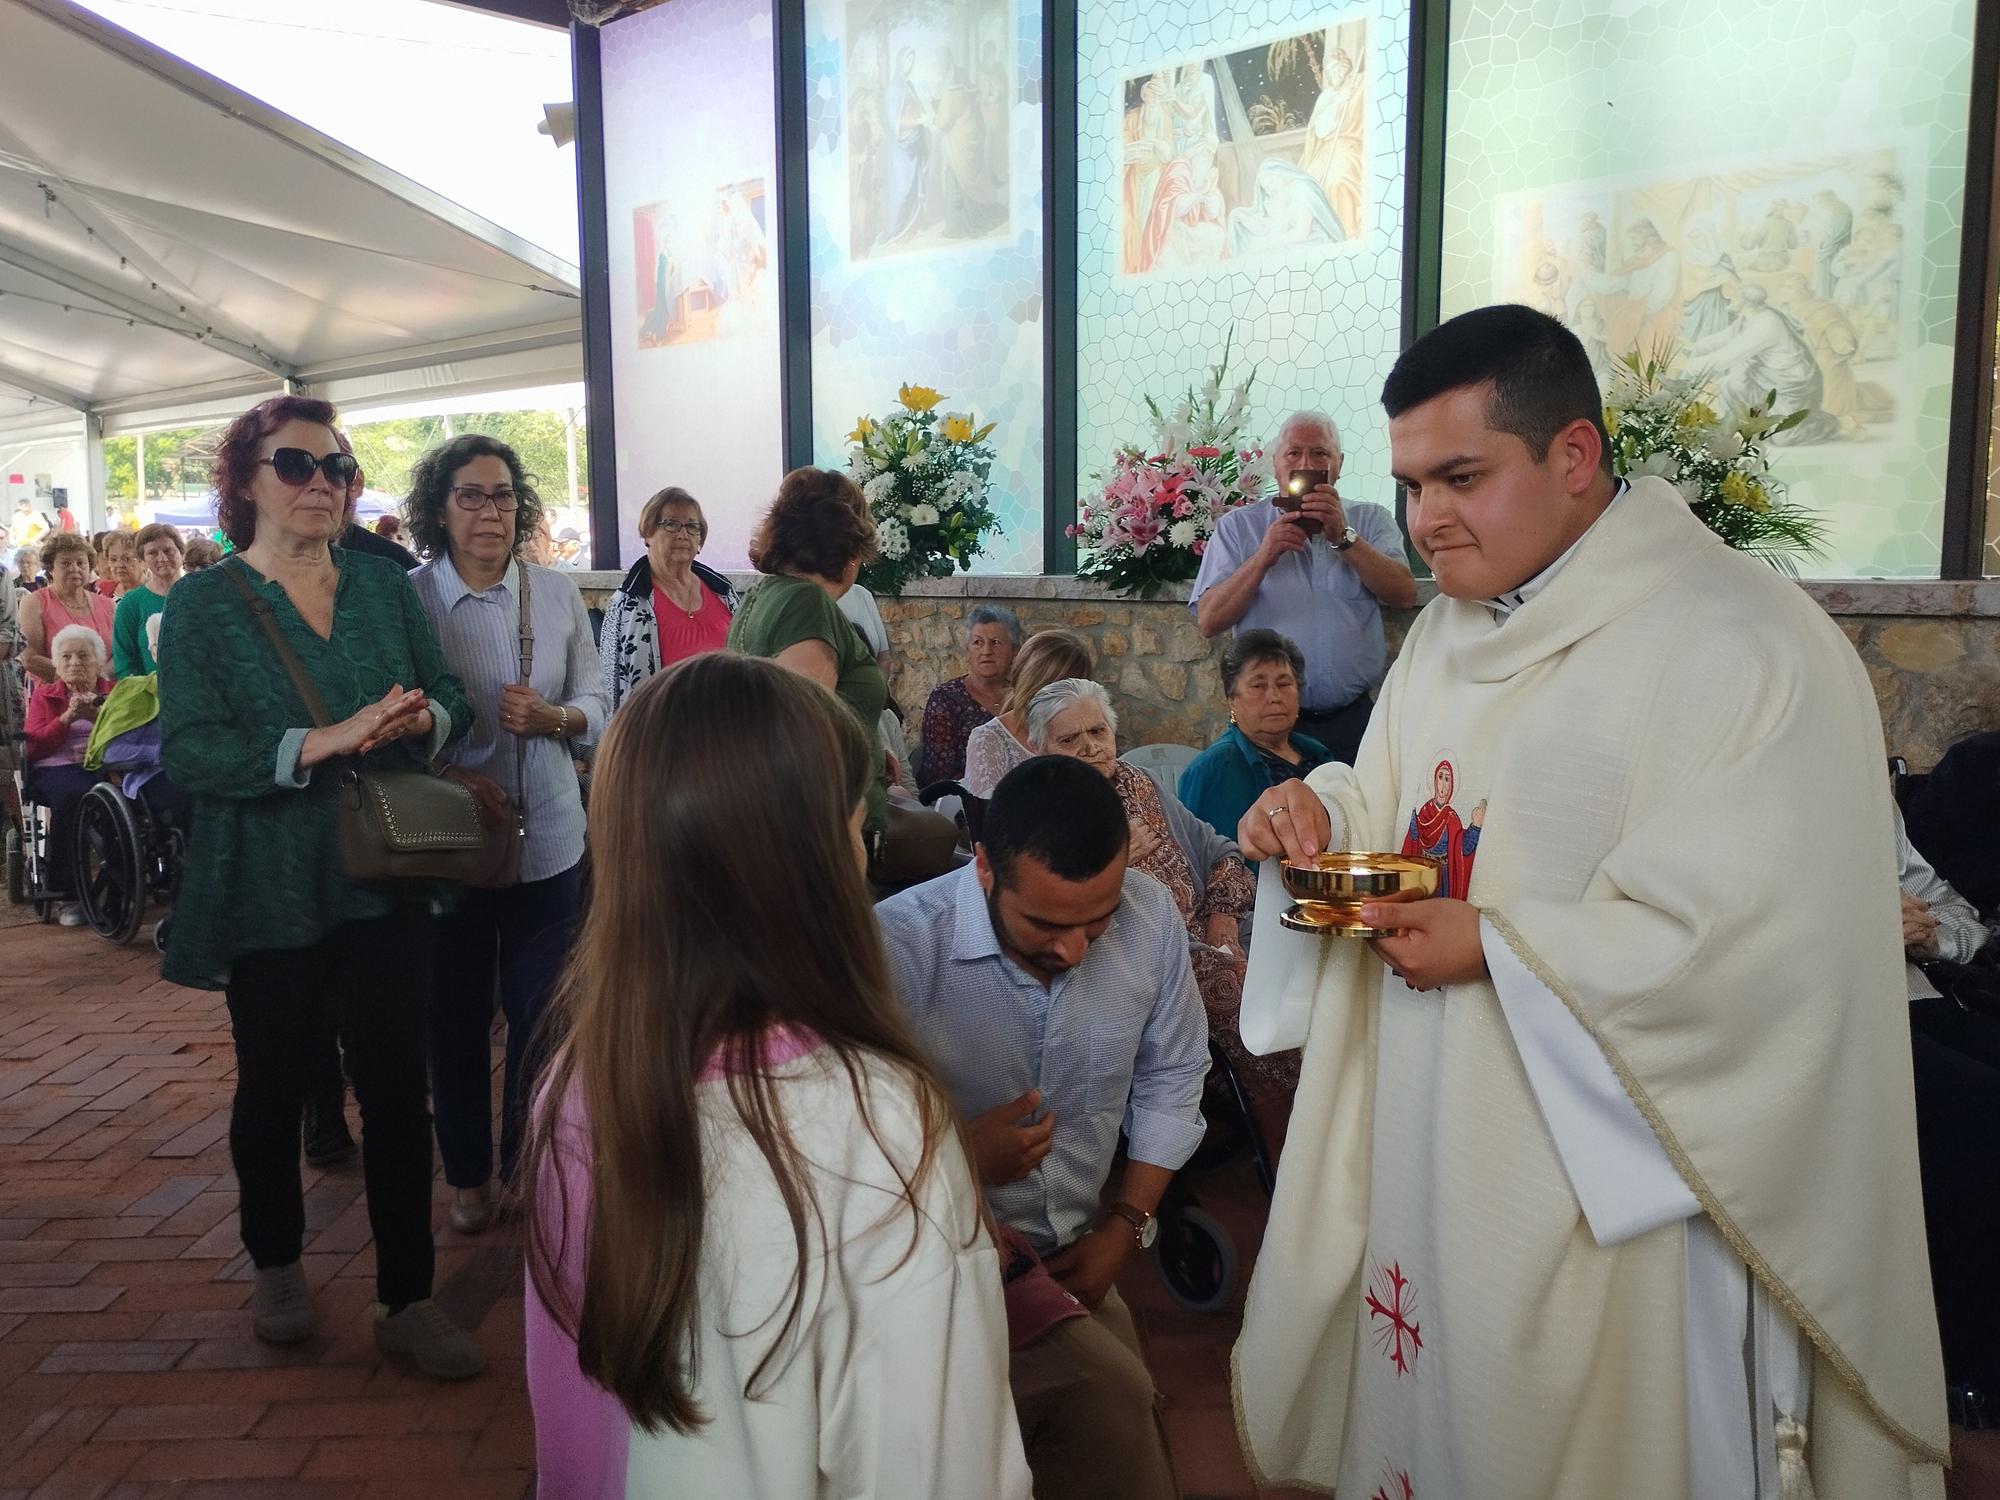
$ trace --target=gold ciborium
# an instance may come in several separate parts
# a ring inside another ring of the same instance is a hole
[[[1281,877],[1284,887],[1297,903],[1280,915],[1280,924],[1295,931],[1363,938],[1393,936],[1397,930],[1362,926],[1359,913],[1364,905],[1414,902],[1435,896],[1441,883],[1442,861],[1424,856],[1378,853],[1332,852],[1322,854],[1309,864],[1281,863]]]

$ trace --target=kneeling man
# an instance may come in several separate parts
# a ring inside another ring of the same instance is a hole
[[[1164,886],[1127,866],[1129,828],[1111,784],[1089,764],[1066,757],[1038,757],[1002,779],[987,809],[975,864],[884,901],[877,909],[892,974],[915,1031],[967,1121],[989,1204],[1002,1229],[1033,1248],[1073,1299],[1009,1295],[1012,1388],[1039,1500],[1174,1500],[1176,1493],[1134,1324],[1113,1286],[1127,1260],[1154,1237],[1154,1213],[1169,1182],[1203,1137],[1200,1095],[1208,1063],[1206,1018],[1190,967],[1185,926]],[[1128,1159],[1108,1210],[1100,1207],[1123,1128]]]
[[[1307,859],[1327,848],[1433,854],[1445,869],[1438,899],[1363,910],[1375,944],[1294,934],[1260,916],[1241,1029],[1251,1048],[1306,1047],[1298,1103],[1235,1362],[1247,1451],[1269,1479],[1405,1500],[1679,1500],[1687,1496],[1881,1500],[1940,1495],[1947,1442],[1942,1371],[1925,1254],[1909,1059],[1898,1005],[1901,959],[1881,728],[1868,677],[1840,631],[1796,584],[1720,543],[1665,481],[1613,479],[1598,387],[1577,338],[1532,309],[1496,306],[1451,320],[1403,353],[1384,388],[1395,475],[1408,491],[1409,531],[1441,591],[1410,632],[1354,764],[1265,792],[1239,828],[1244,856]]]

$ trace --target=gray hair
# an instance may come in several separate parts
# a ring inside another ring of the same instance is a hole
[[[73,622],[57,631],[49,644],[49,655],[51,659],[58,657],[66,643],[79,641],[87,642],[94,656],[103,664],[106,654],[102,638],[93,627]]]
[[[1273,448],[1282,448],[1284,436],[1295,427],[1310,425],[1324,430],[1329,436],[1331,449],[1338,454],[1344,452],[1338,426],[1328,414],[1320,410],[1303,409],[1294,412],[1285,418],[1278,429]]]
[[[1006,630],[1014,647],[1018,650],[1024,638],[1023,628],[1017,615],[1005,606],[993,604],[980,604],[968,611],[964,621],[966,635],[969,641],[972,631],[978,626],[984,624],[996,624]]]
[[[1302,651],[1290,638],[1268,628],[1258,628],[1235,633],[1220,659],[1221,682],[1225,697],[1232,695],[1239,675],[1250,666],[1270,662],[1284,662],[1290,666],[1295,678],[1303,685],[1305,666]]]
[[[1117,728],[1117,717],[1107,690],[1097,681],[1086,678],[1067,678],[1053,683],[1037,692],[1029,704],[1027,716],[1028,744],[1039,753],[1046,750],[1048,732],[1053,720],[1069,709],[1084,703],[1094,703],[1100,708],[1115,739]]]

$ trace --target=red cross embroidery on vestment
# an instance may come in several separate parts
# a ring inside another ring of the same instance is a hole
[[[1386,1268],[1376,1263],[1365,1302],[1375,1345],[1395,1365],[1399,1376],[1410,1372],[1423,1345],[1415,1315],[1417,1300],[1413,1285],[1401,1271],[1399,1261]]]
[[[1368,1500],[1414,1500],[1414,1490],[1407,1473],[1385,1464],[1384,1469],[1385,1477]]]

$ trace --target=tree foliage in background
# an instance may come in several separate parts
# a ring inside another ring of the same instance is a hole
[[[546,505],[559,508],[587,506],[587,444],[582,412],[557,409],[500,411],[358,423],[345,429],[365,472],[367,487],[399,498],[407,494],[412,466],[425,451],[458,435],[483,432],[513,447],[535,480]],[[224,427],[218,425],[165,430],[145,434],[146,492],[140,497],[136,482],[136,440],[129,436],[106,439],[107,496],[127,502],[195,499],[208,493],[213,455]],[[577,494],[569,494],[565,429],[573,421],[576,428]]]

